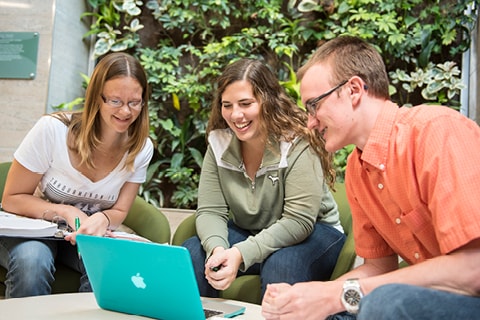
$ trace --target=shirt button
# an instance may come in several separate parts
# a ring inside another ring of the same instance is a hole
[[[380,164],[379,167],[379,169],[383,171],[384,169],[385,171],[385,165],[384,164]]]
[[[401,219],[400,218],[396,218],[396,221],[395,219],[396,224],[400,224],[401,223]]]
[[[414,255],[415,259],[417,259],[417,261],[420,257],[420,255],[417,251]]]
[[[380,183],[379,182],[378,187],[381,191],[384,187],[384,185]]]

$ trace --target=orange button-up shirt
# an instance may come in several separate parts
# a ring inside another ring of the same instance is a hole
[[[436,256],[446,254],[480,237],[480,127],[474,122],[455,111],[445,107],[424,105],[411,108],[400,108],[392,102],[388,102],[378,117],[370,136],[363,150],[355,149],[349,158],[346,173],[346,181],[347,193],[352,212],[354,236],[357,254],[365,258],[380,258],[396,253],[411,265]]]

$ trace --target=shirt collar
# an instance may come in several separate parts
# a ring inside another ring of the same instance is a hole
[[[361,153],[361,160],[368,163],[379,170],[384,170],[387,159],[388,149],[390,142],[392,132],[399,108],[397,105],[390,101],[389,101],[384,105],[373,127],[366,144]]]
[[[232,133],[232,138],[228,146],[225,151],[222,155],[222,160],[235,166],[238,167],[243,165],[241,150],[241,143],[236,136]],[[280,163],[282,151],[281,150],[281,145],[280,141],[274,139],[270,139],[270,143],[264,150],[262,161],[262,166],[264,167],[273,165],[277,165]]]

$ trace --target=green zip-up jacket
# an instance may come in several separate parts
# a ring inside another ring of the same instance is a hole
[[[337,206],[325,182],[320,160],[305,140],[297,139],[292,142],[277,142],[273,149],[265,148],[262,163],[253,182],[247,175],[242,162],[240,142],[229,128],[209,132],[209,144],[203,163],[199,185],[198,204],[196,215],[196,230],[208,258],[217,246],[229,248],[227,222],[230,217],[238,227],[250,231],[251,235],[244,241],[234,245],[242,253],[243,263],[239,269],[244,271],[254,264],[261,262],[278,249],[300,243],[310,235],[316,222],[320,221],[341,229]]]

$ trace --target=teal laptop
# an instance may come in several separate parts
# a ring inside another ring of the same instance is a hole
[[[112,238],[83,235],[79,234],[76,238],[80,254],[84,264],[98,305],[104,309],[125,313],[167,320],[174,319],[203,320],[213,316],[230,318],[245,312],[245,307],[210,299],[204,299],[200,297],[189,252],[186,248],[178,246]]]

